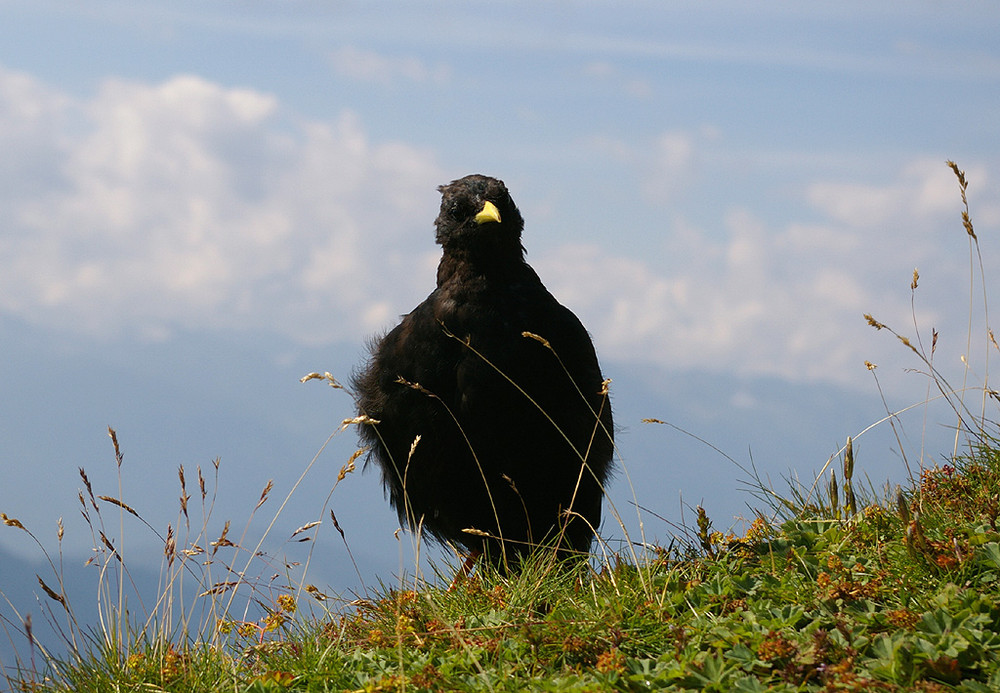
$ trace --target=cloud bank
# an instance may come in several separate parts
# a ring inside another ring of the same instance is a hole
[[[403,251],[410,238],[424,238],[424,252],[434,254],[430,244],[436,199],[432,183],[443,178],[431,154],[398,142],[370,143],[356,117],[346,110],[336,122],[304,121],[282,110],[274,97],[247,89],[228,89],[194,76],[178,76],[156,86],[108,80],[90,100],[76,101],[20,74],[4,71],[0,73],[0,146],[7,154],[2,172],[4,226],[0,244],[0,311],[28,321],[93,334],[137,333],[163,338],[176,328],[270,328],[310,341],[353,338],[386,322],[401,299],[422,285],[415,278],[427,271],[427,258]]]
[[[154,85],[107,79],[90,97],[75,98],[22,73],[0,69],[0,203],[4,211],[0,237],[0,313],[43,326],[99,337],[169,338],[177,330],[264,329],[306,344],[358,339],[391,323],[431,290],[437,257],[431,226],[438,200],[434,187],[447,179],[436,153],[401,142],[371,141],[358,117],[345,108],[333,122],[305,119],[261,91],[228,87],[185,74]],[[809,380],[849,381],[869,356],[855,335],[865,330],[860,315],[870,311],[904,328],[911,315],[906,283],[912,267],[928,264],[949,283],[968,276],[967,256],[947,250],[961,245],[940,235],[959,233],[957,184],[941,161],[913,160],[891,180],[876,184],[818,180],[801,182],[795,193],[809,217],[768,224],[752,208],[733,206],[724,211],[724,229],[705,230],[689,219],[674,217],[651,242],[675,261],[660,267],[651,257],[617,254],[613,238],[575,242],[531,259],[555,294],[583,317],[606,358]],[[708,132],[665,131],[646,149],[627,142],[594,141],[596,156],[611,157],[634,176],[639,194],[652,209],[686,194],[693,172],[712,169],[702,154]],[[345,52],[336,59],[411,79],[434,80],[447,72]],[[926,328],[961,319],[944,303],[920,305],[917,317]],[[969,171],[978,186],[988,184],[988,170]],[[1000,218],[993,207],[984,210],[987,220]]]

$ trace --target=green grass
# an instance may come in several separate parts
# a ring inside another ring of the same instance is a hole
[[[1000,691],[1000,443],[985,410],[993,392],[988,386],[953,388],[933,364],[936,336],[925,342],[893,332],[917,359],[929,382],[952,408],[966,444],[938,467],[903,459],[910,480],[905,487],[879,493],[855,487],[856,463],[851,442],[822,470],[815,483],[778,492],[755,479],[761,511],[741,535],[717,533],[700,507],[695,525],[666,549],[637,542],[575,566],[558,565],[541,552],[517,576],[503,577],[484,569],[447,590],[455,569],[445,566],[435,577],[369,589],[366,598],[349,601],[329,597],[278,568],[281,579],[251,578],[276,571],[259,552],[262,543],[225,526],[219,536],[208,532],[215,491],[199,469],[190,495],[181,469],[181,512],[165,534],[163,579],[156,601],[140,613],[129,609],[129,565],[110,537],[141,516],[118,496],[96,495],[82,469],[81,509],[93,533],[95,559],[101,572],[102,622],[88,626],[77,622],[56,560],[50,560],[53,576],[39,585],[71,653],[54,656],[31,638],[31,622],[19,614],[4,618],[5,629],[17,632],[33,653],[2,674],[14,691],[163,691],[194,692],[520,690],[899,691]],[[974,259],[979,249],[968,213],[965,175],[952,165],[962,189],[963,221]],[[14,518],[2,516],[9,531],[25,532],[49,556],[40,542]],[[964,398],[969,391],[981,396],[982,410],[974,413]],[[353,470],[354,456],[344,466],[337,483]],[[122,453],[111,431],[120,474]],[[269,484],[250,516],[269,498]],[[883,425],[895,426],[895,414],[889,411]],[[872,327],[892,330],[869,316]]]
[[[514,578],[476,574],[449,592],[444,579],[418,589],[377,588],[374,598],[357,602],[341,614],[301,615],[313,598],[284,593],[272,602],[269,615],[253,623],[221,619],[205,641],[173,642],[130,630],[127,643],[92,639],[81,659],[48,662],[46,676],[22,672],[10,682],[15,691],[244,691],[597,690],[686,689],[728,691],[884,691],[993,690],[1000,688],[1000,533],[997,528],[1000,451],[985,445],[954,460],[954,466],[924,470],[919,485],[889,502],[868,502],[852,517],[831,519],[831,505],[796,508],[795,516],[770,522],[760,517],[742,537],[723,536],[704,526],[697,548],[651,554],[642,562],[616,561],[595,571],[590,566],[558,567],[541,556]]]

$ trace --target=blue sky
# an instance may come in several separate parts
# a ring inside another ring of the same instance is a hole
[[[389,326],[434,288],[436,185],[475,171],[505,179],[526,220],[527,257],[553,292],[590,328],[613,387],[624,464],[637,478],[640,504],[675,519],[682,502],[705,503],[726,527],[743,504],[733,466],[687,437],[639,424],[641,416],[665,418],[777,478],[792,468],[809,478],[844,439],[885,414],[865,359],[874,362],[893,409],[919,401],[927,388],[896,341],[864,325],[865,311],[903,331],[939,329],[938,365],[960,383],[964,354],[980,377],[986,372],[979,286],[969,349],[969,252],[956,181],[943,161],[955,159],[970,177],[969,198],[987,276],[997,276],[1000,217],[1000,10],[988,2],[839,3],[645,2],[604,3],[56,2],[0,1],[0,314],[6,429],[0,437],[0,509],[40,529],[75,513],[78,465],[117,491],[104,428],[113,424],[126,442],[127,490],[161,528],[175,516],[176,470],[223,457],[222,512],[238,520],[270,477],[283,496],[351,406],[349,396],[295,380],[311,370],[329,370],[343,381],[362,359],[365,337]],[[394,522],[372,473],[333,497],[367,576],[398,570]],[[286,517],[293,528],[319,515],[336,471],[354,448],[350,430],[336,437]],[[900,455],[890,432],[866,444],[875,483],[902,476]],[[25,557],[33,548],[5,531],[0,548]],[[936,444],[948,439],[944,417],[928,427]],[[621,476],[614,490],[623,509],[632,499]],[[912,311],[909,285],[914,267],[922,274]],[[923,427],[919,415],[908,439],[919,450]],[[341,546],[330,529],[323,551]]]
[[[437,254],[426,233],[437,202],[433,184],[475,170],[504,177],[531,222],[526,241],[532,260],[598,336],[608,357],[815,380],[863,382],[854,345],[828,343],[860,309],[907,314],[907,292],[885,295],[926,258],[940,258],[939,224],[955,216],[954,183],[941,161],[954,157],[971,173],[978,223],[996,222],[990,166],[996,159],[998,56],[990,40],[997,14],[986,5],[918,5],[904,12],[851,5],[809,10],[778,4],[766,10],[733,5],[650,5],[447,3],[409,6],[291,3],[189,5],[14,3],[4,5],[4,61],[8,202],[14,215],[3,256],[20,270],[6,275],[4,315],[92,333],[161,338],[183,328],[264,327],[299,341],[350,340],[384,325],[423,295]]]

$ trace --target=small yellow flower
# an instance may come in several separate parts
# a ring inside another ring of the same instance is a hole
[[[294,613],[296,610],[296,602],[294,597],[289,594],[284,594],[277,597],[277,605],[283,610],[289,613]]]

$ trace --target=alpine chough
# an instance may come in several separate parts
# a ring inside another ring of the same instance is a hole
[[[554,546],[561,557],[588,552],[601,516],[603,487],[612,469],[614,424],[606,386],[591,339],[578,318],[551,295],[525,260],[521,237],[524,221],[502,181],[481,175],[470,175],[438,188],[443,197],[436,224],[436,240],[443,248],[435,290],[391,331],[372,341],[369,363],[352,378],[360,414],[369,418],[360,430],[371,460],[380,468],[389,500],[403,523],[441,541],[461,545],[506,572],[538,546]]]

